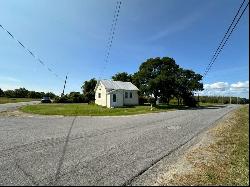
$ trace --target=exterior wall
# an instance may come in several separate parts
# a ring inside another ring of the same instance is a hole
[[[132,90],[133,91],[124,90],[124,95],[123,93],[124,97],[124,105],[137,105],[139,104],[138,91]],[[128,94],[128,98],[125,98],[125,92],[129,93]],[[132,92],[132,98],[130,98],[130,92]]]
[[[111,98],[110,94],[107,94],[107,107],[110,108],[111,108],[111,99],[109,98]]]
[[[123,90],[117,90],[113,91],[113,92],[109,94],[110,100],[110,107],[118,107],[123,106],[124,101],[123,100]],[[113,94],[116,94],[116,102],[113,102]]]
[[[107,104],[107,94],[106,94],[107,92],[103,84],[102,86],[102,83],[100,83],[97,88],[95,94],[95,103],[102,106],[106,106]],[[101,98],[98,98],[98,93],[101,93]]]
[[[138,91],[132,90],[133,91],[125,90],[115,90],[110,93],[106,93],[111,90],[106,90],[106,89],[102,83],[100,83],[97,88],[95,94],[95,103],[102,106],[107,106],[108,108],[113,107],[118,107],[126,105],[137,105],[139,104]],[[113,94],[116,94],[116,102],[113,102]],[[125,92],[128,92],[128,98],[125,98]],[[101,98],[98,98],[98,94],[101,93]],[[130,98],[130,91],[132,94],[132,98]]]

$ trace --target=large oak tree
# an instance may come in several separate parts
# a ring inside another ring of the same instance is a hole
[[[176,97],[179,101],[180,98],[187,102],[187,105],[192,95],[193,91],[202,90],[203,88],[203,84],[199,82],[202,80],[202,76],[198,74],[191,70],[186,70],[178,66],[173,58],[165,57],[161,58],[157,57],[158,58],[151,58],[141,64],[138,72],[134,74],[134,80],[139,86],[142,93],[147,96],[154,96],[154,103],[156,103],[157,97],[161,98],[164,102],[169,103],[169,101],[172,97]]]

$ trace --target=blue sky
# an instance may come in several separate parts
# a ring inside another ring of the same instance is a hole
[[[179,65],[185,68],[191,69],[202,75],[214,51],[218,45],[241,3],[239,0],[211,0],[207,1],[193,0],[122,0],[122,4],[115,37],[111,51],[110,59],[104,72],[102,78],[109,79],[116,73],[125,71],[132,74],[137,71],[141,63],[152,57],[161,57],[166,56],[174,58]],[[105,65],[104,60],[108,37],[116,4],[116,0],[41,0],[37,1],[31,0],[0,0],[0,23],[27,47],[43,60],[50,68],[63,78],[69,72],[69,77],[66,87],[66,93],[73,91],[81,91],[80,87],[84,81],[94,77],[98,79]],[[24,87],[30,90],[45,91],[50,91],[61,94],[63,86],[63,81],[57,78],[39,63],[2,30],[0,30],[0,88],[5,90]],[[204,81],[207,86],[220,82],[225,83],[230,90],[232,84],[249,85],[249,38],[249,15],[248,8],[227,44]],[[248,88],[243,91],[234,92],[231,94],[248,97]]]

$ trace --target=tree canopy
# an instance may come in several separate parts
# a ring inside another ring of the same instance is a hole
[[[18,88],[18,89],[2,91],[0,87],[0,96],[2,96],[12,98],[35,98],[40,99],[45,96],[48,96],[53,99],[54,97],[55,99],[56,95],[54,93],[50,92],[45,93],[43,92],[30,91],[24,88]]]
[[[81,89],[82,87],[84,97],[85,99],[88,103],[95,100],[95,94],[94,90],[97,83],[97,80],[94,78],[90,79],[89,81],[85,81],[82,86]]]
[[[0,87],[0,97],[3,96],[4,96],[4,92]]]
[[[133,74],[134,75],[129,75],[125,72],[119,73],[112,77],[114,81],[115,80],[130,80],[140,89],[140,93],[145,96],[149,97],[153,96],[155,104],[158,97],[164,102],[168,103],[172,97],[176,97],[178,100],[178,104],[180,99],[182,99],[188,104],[191,104],[187,102],[190,101],[194,91],[203,90],[203,84],[199,82],[202,80],[202,76],[200,74],[196,74],[194,71],[181,68],[180,66],[176,64],[175,60],[173,58],[165,57],[161,58],[157,57],[158,58],[151,58],[142,63],[139,68],[139,71]]]
[[[117,73],[113,76],[112,77],[113,80],[116,81],[131,82],[132,82],[133,76],[134,75],[129,74],[126,72],[120,72],[122,73]]]

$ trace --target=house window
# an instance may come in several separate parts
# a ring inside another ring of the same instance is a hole
[[[98,98],[101,98],[101,93],[98,93]]]
[[[130,98],[132,98],[132,92],[130,92]]]
[[[116,94],[113,94],[113,102],[116,102]]]
[[[128,98],[128,92],[125,92],[125,98]]]

